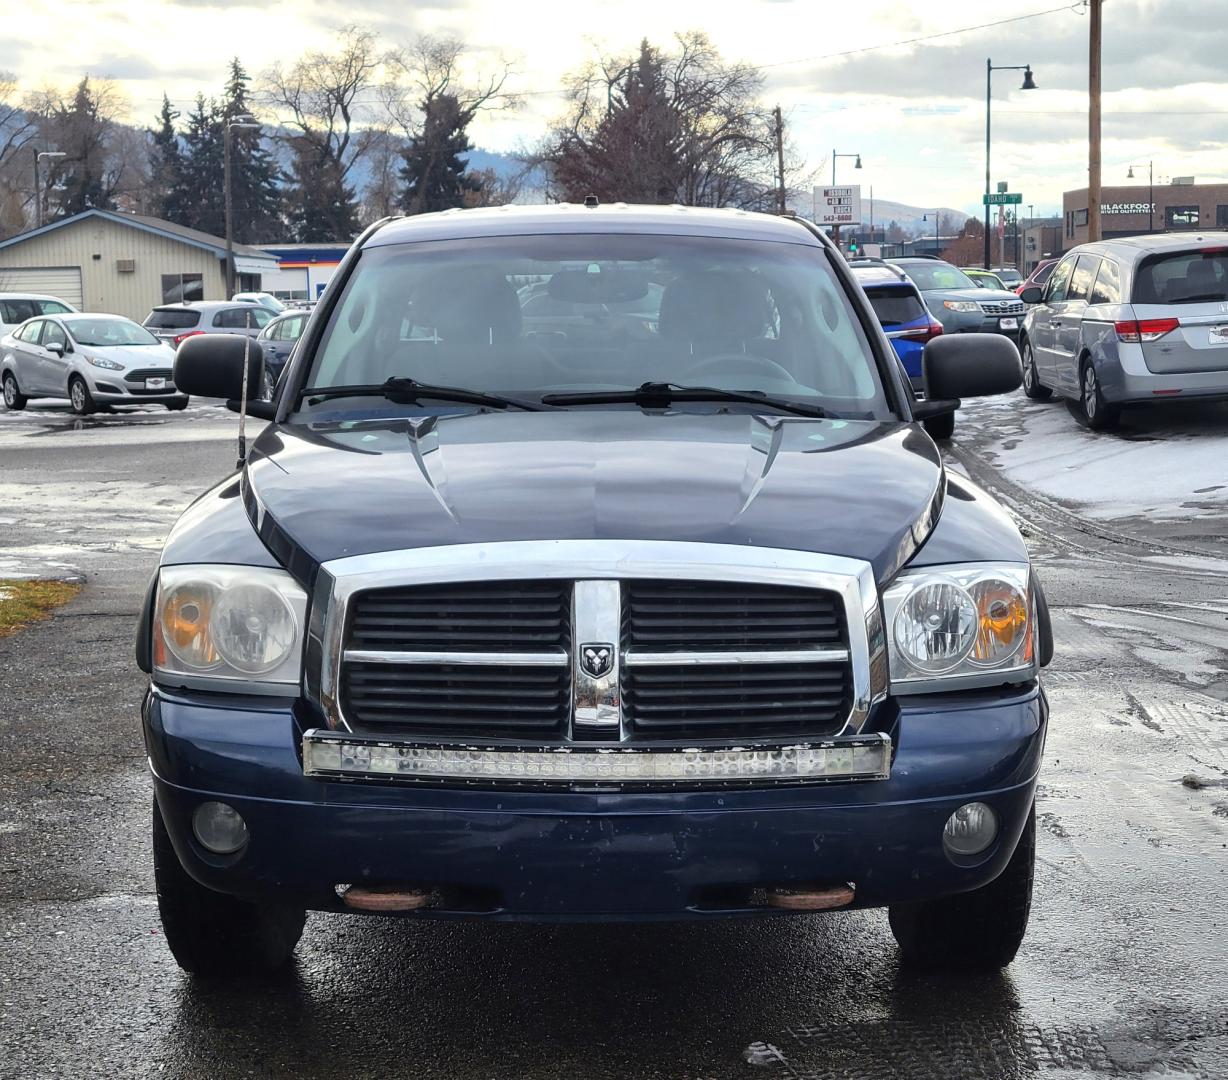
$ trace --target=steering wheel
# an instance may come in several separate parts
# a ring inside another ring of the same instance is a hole
[[[679,381],[686,381],[692,376],[711,374],[747,375],[756,372],[764,376],[781,379],[789,383],[796,382],[794,375],[777,362],[755,354],[726,352],[711,355],[688,367],[681,373]]]

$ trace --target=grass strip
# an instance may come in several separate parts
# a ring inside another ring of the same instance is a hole
[[[82,586],[78,583],[55,580],[10,580],[0,579],[0,639],[31,623],[47,619],[54,609],[66,603],[79,593]]]

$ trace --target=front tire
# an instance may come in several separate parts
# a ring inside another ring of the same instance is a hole
[[[1085,358],[1080,368],[1080,396],[1078,402],[1067,402],[1079,423],[1093,431],[1103,431],[1115,428],[1120,418],[1120,407],[1106,402],[1102,394],[1096,368],[1089,358]]]
[[[15,376],[12,372],[5,372],[3,378],[3,399],[6,409],[13,411],[19,411],[24,409],[28,401],[27,397],[20,392]]]
[[[68,388],[70,404],[73,413],[79,416],[85,416],[93,414],[97,408],[96,404],[84,380],[79,376],[74,376],[70,379]]]
[[[186,409],[190,399],[184,398],[185,399],[168,402],[166,404],[167,411],[182,411]]]
[[[919,903],[895,905],[889,908],[889,922],[899,947],[901,964],[907,968],[930,972],[992,972],[1007,966],[1014,958],[1025,935],[1030,913],[1035,861],[1035,810],[1033,805],[1017,847],[1002,874],[987,885],[973,891]]]
[[[179,862],[155,799],[153,807],[153,849],[155,882],[159,912],[166,942],[179,966],[190,974],[209,977],[232,977],[273,972],[288,964],[305,924],[305,910],[247,902],[206,888],[190,877]]]
[[[1025,394],[1030,400],[1045,401],[1051,399],[1052,391],[1039,383],[1035,362],[1034,352],[1030,342],[1025,339],[1021,350],[1023,373],[1023,389]]]

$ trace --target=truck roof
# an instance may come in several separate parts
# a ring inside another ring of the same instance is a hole
[[[615,202],[594,207],[566,203],[449,210],[391,220],[367,239],[364,248],[434,240],[510,235],[605,233],[626,233],[708,236],[777,241],[822,246],[822,241],[798,219],[749,211],[678,206],[635,205]]]

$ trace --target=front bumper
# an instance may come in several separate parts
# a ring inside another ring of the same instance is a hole
[[[1014,849],[1033,799],[1047,720],[1045,695],[1035,687],[885,703],[896,753],[890,780],[704,791],[596,792],[499,790],[305,778],[298,752],[302,729],[292,702],[173,696],[151,690],[143,709],[145,735],[158,803],[180,861],[196,881],[222,892],[325,910],[341,910],[337,884],[408,884],[437,890],[439,904],[414,915],[536,920],[679,918],[762,912],[756,890],[775,885],[854,882],[857,906],[869,907],[936,897],[980,887],[999,875]],[[982,856],[956,861],[944,854],[940,833],[949,814],[972,798],[990,803],[1002,824],[998,838]],[[191,836],[190,814],[205,799],[221,799],[245,817],[251,838],[239,855],[209,855]]]

